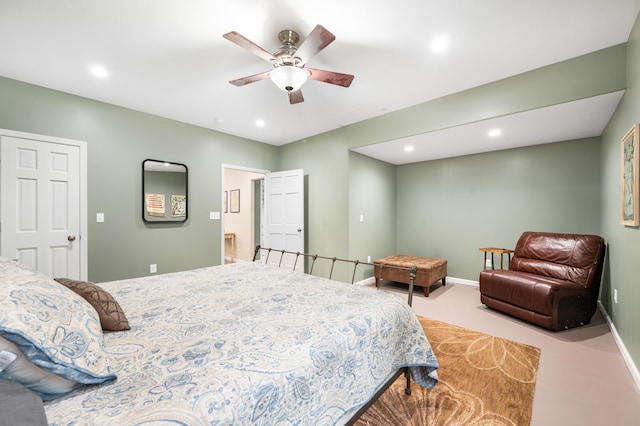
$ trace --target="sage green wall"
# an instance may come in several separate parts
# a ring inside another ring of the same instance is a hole
[[[600,141],[598,137],[580,140],[554,143],[399,166],[397,172],[397,248],[399,252],[430,257],[439,257],[448,259],[448,276],[477,281],[479,272],[483,267],[483,256],[478,247],[499,247],[512,248],[523,231],[538,231],[600,234]]]
[[[356,259],[366,262],[368,255],[373,260],[396,252],[396,183],[396,166],[376,160],[351,151],[349,155],[349,183],[348,187],[349,211],[349,259]],[[359,266],[356,272],[355,281],[359,281],[373,276],[373,268]],[[364,217],[360,222],[360,215]]]
[[[314,138],[280,147],[279,170],[296,169],[304,169],[306,206],[305,252],[319,255],[346,258],[349,254],[348,248],[349,224],[349,152],[341,138]],[[314,275],[328,276],[330,265],[326,262],[319,262],[314,268]],[[340,266],[335,276],[346,280],[347,270]],[[339,135],[340,131],[332,132]]]
[[[640,366],[640,299],[640,264],[639,260],[640,248],[640,228],[626,227],[620,224],[620,213],[621,139],[634,123],[640,122],[640,21],[637,20],[627,44],[627,90],[617,110],[602,136],[602,187],[601,198],[602,220],[602,232],[608,243],[607,267],[601,293],[602,304],[613,322],[619,335],[636,366]],[[613,289],[618,291],[618,303],[613,303]]]
[[[209,211],[221,211],[221,163],[267,170],[276,170],[278,149],[273,146],[231,136],[217,132],[0,77],[0,128],[86,141],[87,145],[88,195],[88,236],[83,236],[88,243],[88,278],[97,282],[148,275],[150,263],[158,264],[158,273],[177,271],[219,264],[221,257],[221,238],[220,221],[209,219]],[[143,160],[149,158],[183,163],[189,167],[189,219],[183,224],[144,224],[142,220],[141,166]],[[105,223],[96,223],[95,219],[97,212],[105,213]]]

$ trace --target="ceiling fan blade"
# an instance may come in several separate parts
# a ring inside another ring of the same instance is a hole
[[[229,83],[239,87],[248,84],[263,80],[269,77],[270,71],[265,72],[245,77],[238,79],[229,81]]]
[[[302,43],[296,51],[295,56],[301,59],[301,65],[306,63],[314,56],[335,40],[336,36],[320,25],[317,25]]]
[[[324,82],[345,87],[349,87],[355,76],[347,74],[323,70],[314,69],[310,68],[303,68],[309,72],[309,78],[313,80]]]
[[[296,91],[292,91],[288,92],[290,104],[294,104],[303,102],[304,100],[302,93],[300,89]]]
[[[275,60],[272,54],[268,52],[261,47],[251,41],[235,31],[231,31],[231,32],[224,34],[223,37],[228,40],[247,50],[261,58],[269,62]]]

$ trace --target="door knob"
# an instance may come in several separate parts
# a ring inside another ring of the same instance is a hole
[[[67,239],[68,239],[69,242],[71,242],[75,241],[76,237],[76,236],[73,235],[69,235]]]

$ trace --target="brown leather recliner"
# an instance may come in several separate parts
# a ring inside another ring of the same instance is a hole
[[[605,243],[602,237],[593,235],[546,233],[542,232],[524,232],[518,241],[508,270],[485,270],[480,273],[479,282],[482,303],[489,307],[552,330],[561,330],[588,324],[596,311],[605,253]]]

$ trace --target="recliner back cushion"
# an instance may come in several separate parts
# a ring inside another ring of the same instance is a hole
[[[603,253],[604,241],[601,237],[594,235],[561,234],[536,232],[524,232],[518,241],[515,250],[514,256],[509,269],[570,281],[586,288],[590,285],[598,271],[596,265]]]

